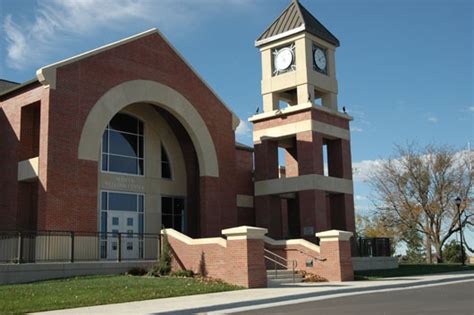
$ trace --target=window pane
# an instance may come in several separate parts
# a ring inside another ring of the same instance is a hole
[[[109,209],[112,210],[133,211],[137,211],[137,196],[133,194],[130,194],[112,193],[113,192],[109,193]]]
[[[127,226],[133,226],[133,218],[127,218]]]
[[[162,213],[165,214],[172,214],[172,198],[168,197],[162,197]]]
[[[145,233],[144,232],[144,219],[143,214],[139,214],[138,228],[138,232],[141,234]]]
[[[109,166],[109,171],[114,172],[126,173],[131,174],[137,174],[137,160],[133,158],[129,158],[116,156],[109,156],[110,165]]]
[[[163,215],[162,218],[162,225],[166,228],[170,228],[174,227],[172,225],[172,216],[170,215]]]
[[[110,128],[116,130],[123,131],[131,133],[138,133],[138,119],[126,114],[123,114],[119,113],[114,116],[110,122],[109,125]]]
[[[107,207],[107,192],[101,192],[101,210],[105,210],[109,209]]]
[[[182,215],[184,212],[184,199],[180,198],[175,198],[174,201],[174,214],[177,215]]]
[[[106,131],[108,130],[104,131],[102,141],[102,152],[108,152],[108,131]]]
[[[138,137],[139,144],[138,151],[138,157],[143,158],[144,156],[144,138],[140,136],[141,137]]]
[[[122,155],[133,157],[138,157],[138,136],[134,135],[127,134],[114,131],[110,131],[110,143],[109,152],[113,154],[117,154]]]
[[[104,154],[102,154],[102,170],[107,171],[108,169],[108,155]]]
[[[165,162],[162,162],[161,166],[162,178],[169,179],[171,179],[171,171],[169,163]]]
[[[118,225],[119,223],[119,218],[117,217],[112,217],[112,225]]]
[[[178,216],[174,216],[174,226],[173,228],[178,231],[181,232],[182,232],[182,216],[180,215]]]
[[[144,161],[143,159],[139,159],[138,162],[138,173],[136,174],[140,175],[143,175],[144,173]]]
[[[101,231],[100,232],[104,233],[100,235],[103,237],[101,238],[106,238],[106,234],[103,232],[107,232],[107,212],[101,212]]]
[[[163,145],[161,145],[161,158],[162,162],[169,162],[168,154],[167,153]]]
[[[138,122],[138,134],[143,135],[143,129],[144,131],[143,123],[143,121],[142,123],[139,119]]]
[[[138,196],[139,200],[138,211],[141,212],[145,211],[144,210],[144,196],[142,195],[140,195]]]

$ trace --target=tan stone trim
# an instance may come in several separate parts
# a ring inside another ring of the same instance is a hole
[[[111,49],[147,36],[156,33],[160,35],[164,40],[191,70],[206,86],[227,109],[232,115],[232,126],[235,131],[240,121],[240,119],[230,108],[217,94],[215,91],[201,76],[184,58],[180,53],[158,29],[153,28],[148,30],[123,39],[74,56],[40,68],[36,71],[36,75],[40,83],[44,85],[48,85],[51,89],[56,89],[56,69],[63,66],[89,57]]]
[[[328,231],[320,232],[315,234],[316,237],[320,238],[320,242],[335,241],[348,241],[353,236],[352,232],[337,230],[330,230]]]
[[[320,247],[315,244],[303,239],[280,240],[275,240],[269,237],[265,236],[264,238],[264,242],[273,246],[284,246],[286,247],[290,245],[298,245],[309,249],[318,253],[320,253]]]
[[[263,45],[267,44],[273,41],[286,37],[296,34],[305,30],[305,24],[302,24],[302,25],[296,28],[280,34],[258,41],[255,41],[255,47],[259,47]]]
[[[158,82],[143,80],[134,80],[125,82],[114,87],[105,93],[97,102],[90,111],[82,130],[78,152],[78,158],[86,160],[98,161],[100,154],[100,142],[104,131],[107,124],[115,114],[119,112],[127,106],[136,103],[147,103],[161,107],[168,111],[176,117],[184,127],[188,133],[194,145],[198,158],[200,172],[200,176],[219,177],[219,172],[218,161],[215,147],[208,129],[203,119],[194,107],[183,95],[171,88]]]
[[[308,131],[312,131],[320,133],[324,135],[339,139],[350,140],[350,131],[346,129],[338,127],[322,122],[314,120],[303,120],[305,121],[296,122],[282,125],[265,129],[258,130],[254,131],[253,135],[253,139],[254,143],[261,141],[262,138],[274,138],[276,139],[298,134],[299,133]]]
[[[248,120],[250,122],[256,122],[267,119],[287,115],[287,114],[305,110],[310,108],[316,110],[331,114],[344,119],[349,120],[349,121],[354,119],[350,115],[339,112],[323,106],[315,105],[310,102],[306,102],[308,103],[304,103],[292,106],[289,106],[283,109],[279,109],[267,112],[265,112],[251,116]]]
[[[218,245],[223,247],[227,247],[227,243],[225,239],[220,237],[208,238],[203,238],[195,239],[191,238],[186,235],[179,232],[173,229],[165,229],[167,235],[172,237],[188,245],[211,245],[213,244]],[[163,229],[160,234],[164,234]]]
[[[250,195],[239,195],[239,193],[236,197],[237,201],[237,207],[249,208],[253,208],[254,206],[254,197]]]
[[[33,180],[38,178],[39,170],[39,158],[35,157],[30,159],[18,162],[18,172],[17,177],[18,181],[28,181]]]
[[[294,177],[281,178],[259,181],[255,182],[255,196],[271,195],[309,190],[319,190],[340,193],[353,194],[353,184],[352,180],[332,177],[315,174],[311,174]]]
[[[254,239],[263,239],[265,234],[269,232],[266,228],[262,228],[249,226],[238,226],[240,227],[231,228],[222,230],[221,233],[227,237],[227,240],[233,240]]]

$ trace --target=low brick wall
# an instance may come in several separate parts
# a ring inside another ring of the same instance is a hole
[[[290,240],[276,241],[265,236],[267,229],[245,226],[221,231],[227,238],[213,238],[193,239],[172,229],[165,229],[170,244],[173,260],[172,265],[174,270],[185,269],[214,278],[221,279],[226,282],[251,288],[267,287],[266,269],[272,269],[272,264],[265,261],[264,252],[265,247],[272,252],[289,260],[295,260],[297,264],[297,270],[303,270],[317,274],[331,281],[348,281],[353,280],[353,274],[351,256],[350,238],[353,233],[334,230],[318,233],[321,243],[320,247],[305,240]]]
[[[321,246],[318,246],[306,240],[300,239],[277,241],[267,237],[265,239],[265,248],[278,255],[290,260],[296,261],[296,269],[306,271],[323,277],[330,281],[353,281],[353,273],[350,242],[348,238],[351,235],[346,235],[342,238],[338,237],[336,233],[349,233],[341,231],[328,231],[323,233],[331,232],[337,236],[330,235],[328,238],[321,238]],[[272,269],[273,265],[267,262],[267,268]],[[291,264],[289,264],[288,268],[291,268]]]
[[[266,272],[263,251],[263,235],[268,231],[264,229],[244,226],[221,231],[227,236],[227,239],[221,238],[214,238],[192,239],[183,234],[171,229],[166,229],[166,233],[170,244],[172,256],[172,266],[174,270],[185,269],[230,283],[250,288],[266,287],[267,283]]]

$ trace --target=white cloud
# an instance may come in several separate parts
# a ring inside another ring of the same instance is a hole
[[[240,120],[240,122],[235,132],[236,136],[241,137],[250,137],[252,133],[252,129],[246,121],[242,120]]]
[[[433,116],[430,116],[426,119],[430,122],[433,123],[437,123],[439,121],[437,117]]]
[[[353,180],[355,181],[364,182],[368,180],[372,174],[375,169],[384,163],[384,160],[364,160],[362,161],[353,163]]]
[[[470,106],[469,108],[468,106],[468,111],[473,112],[474,112],[474,106]]]
[[[367,199],[367,197],[362,195],[355,195],[355,197],[354,197],[356,201],[368,200]]]
[[[350,128],[352,132],[362,132],[363,130],[362,128],[353,126]]]
[[[209,18],[215,13],[226,9],[234,9],[238,7],[248,8],[252,0],[232,0],[228,1],[212,0],[162,0],[158,1],[147,0],[45,0],[38,1],[35,10],[34,17],[31,21],[27,21],[24,16],[17,16],[7,15],[3,21],[2,26],[7,42],[7,56],[6,61],[8,66],[15,69],[23,69],[39,62],[44,62],[48,55],[80,38],[90,38],[97,34],[101,34],[111,30],[121,30],[126,31],[132,26],[143,25],[144,29],[159,25],[169,28],[185,26],[182,30],[191,31],[195,28],[189,26],[194,24],[201,19]]]
[[[358,162],[353,162],[353,180],[359,182],[367,182],[375,171],[387,161],[383,159],[379,159],[375,160],[365,160]],[[462,150],[454,153],[454,158],[453,158],[456,163],[464,163],[465,159],[469,158],[474,159],[474,152],[465,150]],[[396,167],[403,167],[400,160],[393,160]],[[426,159],[430,156],[426,155],[422,157]]]

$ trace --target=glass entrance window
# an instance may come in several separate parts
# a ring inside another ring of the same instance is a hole
[[[122,259],[135,259],[144,257],[144,198],[144,194],[105,191],[101,191],[100,228],[101,231],[100,254],[102,259],[116,259],[117,253],[117,241],[120,232],[122,239]]]
[[[127,114],[117,113],[112,119],[107,126],[102,139],[102,160],[101,167],[102,171],[125,174],[140,175],[144,175],[144,145],[143,122],[136,118]]]
[[[172,228],[176,230],[181,232],[185,232],[185,205],[184,198],[180,197],[164,196],[161,198],[162,202],[162,225],[166,228]]]

